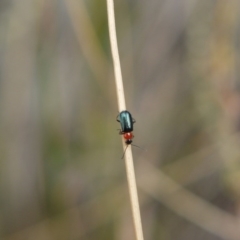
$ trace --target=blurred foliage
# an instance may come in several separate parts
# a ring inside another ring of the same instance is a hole
[[[134,235],[124,163],[121,159],[122,149],[118,131],[119,125],[115,120],[118,113],[112,61],[110,52],[106,8],[106,2],[102,0],[67,0],[63,1],[25,0],[11,0],[0,2],[0,144],[0,238],[6,240],[34,239],[38,240],[117,239],[134,239]],[[115,4],[117,32],[127,105],[136,120],[134,143],[148,151],[133,148],[145,239],[206,240],[240,239],[239,221],[240,191],[240,155],[239,146],[240,114],[239,71],[240,56],[239,52],[239,2],[235,0],[224,1],[152,0],[147,1],[117,0]]]

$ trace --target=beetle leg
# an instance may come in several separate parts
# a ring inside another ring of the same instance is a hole
[[[122,135],[124,134],[124,131],[123,133],[121,129],[116,129],[119,130],[119,134]]]

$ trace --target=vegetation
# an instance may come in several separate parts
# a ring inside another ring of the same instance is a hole
[[[37,240],[68,240],[135,239],[124,162],[121,158],[122,154],[121,138],[118,133],[119,124],[115,121],[118,111],[107,23],[106,2],[97,0],[78,1],[74,0],[56,1],[31,0],[15,1],[1,1],[0,21],[0,166],[0,238],[6,240],[32,239]],[[127,105],[136,120],[134,127],[134,143],[147,150],[133,149],[145,240],[235,240],[240,239],[239,221],[240,181],[239,125],[240,121],[239,69],[239,4],[237,0],[203,1],[154,0],[125,1],[115,0],[118,43]]]

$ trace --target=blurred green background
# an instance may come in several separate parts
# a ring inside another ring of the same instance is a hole
[[[105,0],[62,0],[58,1],[30,0],[1,0],[0,5],[0,187],[0,240],[86,240],[118,240],[135,239],[124,162],[121,158],[123,152],[116,119],[118,112],[113,70],[109,41]],[[239,69],[240,2],[236,0],[148,0],[115,0],[115,6],[118,42],[128,109],[136,120],[134,143],[148,151],[133,148],[134,159],[145,240],[240,240],[240,93]]]

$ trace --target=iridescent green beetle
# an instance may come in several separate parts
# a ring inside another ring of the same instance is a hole
[[[120,112],[120,113],[117,117],[117,121],[120,122],[121,126],[121,129],[119,133],[123,135],[123,136],[126,141],[124,142],[128,145],[132,143],[132,140],[134,136],[132,133],[133,129],[133,125],[135,122],[135,121],[132,117],[131,113],[130,112],[125,110],[125,111]]]

